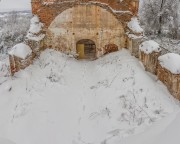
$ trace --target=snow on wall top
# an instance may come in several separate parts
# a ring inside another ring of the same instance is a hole
[[[152,40],[148,40],[150,41],[146,41],[142,43],[139,47],[140,50],[147,54],[149,54],[153,52],[160,52],[161,50],[161,49],[158,43]]]
[[[171,73],[176,74],[180,74],[180,55],[173,53],[169,53],[167,54],[166,54],[162,56],[161,56],[157,59],[160,61],[160,65],[164,68],[165,68],[171,72]]]
[[[142,33],[143,31],[143,30],[140,25],[137,17],[132,17],[130,23],[129,21],[127,25],[128,27],[128,28],[132,30],[134,32],[138,33]]]
[[[31,24],[30,27],[29,32],[35,34],[39,33],[42,29],[43,25],[40,21],[38,16],[35,15],[31,20]]]
[[[31,48],[27,45],[23,43],[20,43],[16,45],[11,49],[12,50],[8,53],[11,55],[17,56],[18,57],[24,59],[32,53],[32,52]]]
[[[31,23],[30,28],[26,37],[31,40],[38,41],[42,40],[45,36],[44,34],[39,34],[41,31],[44,25],[42,24],[44,23],[41,23],[38,16],[36,15],[31,19]]]

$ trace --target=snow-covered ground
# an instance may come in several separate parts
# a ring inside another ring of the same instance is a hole
[[[107,55],[95,61],[78,60],[60,53],[53,50],[47,49],[41,55],[34,63],[33,65],[20,72],[16,73],[15,77],[0,84],[0,139],[3,138],[11,140],[16,144],[146,144],[161,144],[163,137],[163,140],[168,138],[166,129],[173,134],[174,120],[180,109],[179,104],[169,93],[163,84],[158,81],[156,77],[144,71],[142,64],[135,58],[130,55],[129,51],[124,49],[118,52]],[[179,120],[175,121],[179,124]],[[168,135],[170,137],[173,135]],[[168,141],[163,142],[163,144]]]

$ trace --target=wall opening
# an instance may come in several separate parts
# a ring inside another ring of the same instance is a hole
[[[78,41],[76,45],[76,49],[78,56],[79,54],[78,58],[81,59],[90,59],[92,60],[96,58],[96,46],[94,41],[87,39],[83,39],[79,41]]]
[[[103,50],[105,50],[105,54],[106,54],[118,51],[118,46],[114,44],[107,44],[109,45],[105,45],[105,49]]]

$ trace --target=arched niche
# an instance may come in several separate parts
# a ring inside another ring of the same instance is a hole
[[[88,39],[94,41],[94,42],[96,46],[96,57],[98,57],[104,54],[105,53],[104,48],[106,45],[110,44],[114,44],[118,46],[118,50],[119,49],[123,48],[125,43],[124,33],[124,29],[122,25],[113,14],[109,12],[101,7],[94,5],[79,5],[72,8],[70,8],[64,11],[55,18],[50,25],[47,30],[47,41],[46,39],[47,46],[54,48],[61,51],[71,51],[76,52],[76,45],[78,41],[84,39]]]

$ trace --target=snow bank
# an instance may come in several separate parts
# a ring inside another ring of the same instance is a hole
[[[147,54],[149,54],[153,52],[157,52],[161,51],[161,49],[159,45],[159,44],[152,40],[148,40],[150,41],[146,41],[141,44],[139,48],[140,50]]]
[[[129,29],[130,29],[134,32],[138,33],[142,33],[143,31],[143,30],[140,25],[138,20],[137,17],[133,17],[132,19],[131,17],[131,20],[128,24]]]
[[[34,63],[26,69],[16,73],[16,77],[12,81],[8,80],[7,82],[0,86],[0,134],[4,135],[13,140],[19,144],[47,144],[51,144],[53,139],[53,144],[120,144],[124,144],[121,140],[122,137],[131,136],[140,133],[149,129],[152,124],[167,116],[175,110],[179,108],[176,104],[174,99],[163,85],[152,78],[146,73],[137,59],[131,56],[131,54],[125,49],[105,56],[100,59],[93,61],[79,61],[59,52],[47,48]],[[133,140],[134,144],[146,144],[146,141],[142,143],[138,143]],[[115,137],[118,142],[111,142]],[[12,87],[12,91],[7,91]],[[154,128],[153,135],[156,130]]]
[[[150,140],[153,141],[146,144],[178,144],[180,143],[179,140],[180,127],[179,123],[180,119],[180,113],[179,111],[176,115],[176,116],[172,122],[168,125],[164,131],[154,138]]]
[[[180,74],[180,55],[173,53],[169,53],[167,54],[166,54],[162,56],[161,56],[158,58],[162,67],[163,67],[170,71],[171,73],[176,74]]]
[[[11,55],[17,56],[18,57],[24,59],[32,53],[32,52],[31,48],[27,45],[23,43],[20,43],[16,45],[11,49],[12,50],[8,53]]]

